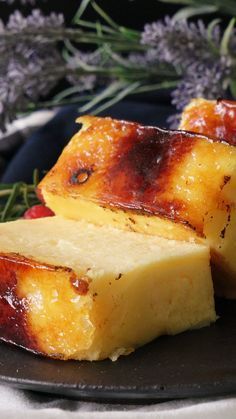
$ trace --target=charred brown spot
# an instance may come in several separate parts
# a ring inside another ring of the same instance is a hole
[[[119,273],[117,277],[114,279],[117,280],[121,279],[122,275],[122,273]]]
[[[230,181],[231,177],[232,176],[224,176],[224,185],[225,185]]]
[[[223,182],[220,188],[221,189],[223,189],[226,184],[231,180],[231,176],[229,176],[225,175],[223,179]]]
[[[133,224],[136,224],[135,220],[133,218],[129,217],[129,221]]]
[[[57,266],[38,261],[30,259],[17,253],[12,252],[10,253],[0,253],[0,263],[1,265],[2,261],[6,263],[18,264],[19,265],[17,267],[19,271],[19,266],[21,266],[22,270],[26,271],[28,269],[33,267],[36,268],[45,269],[49,271],[58,271],[73,272],[71,268],[66,267],[62,266]]]
[[[221,230],[220,234],[220,238],[224,239],[225,238],[226,228],[228,226],[226,226]]]
[[[129,134],[121,138],[117,145],[116,151],[107,173],[101,198],[102,201],[109,205],[111,201],[110,197],[113,197],[112,201],[114,206],[124,209],[139,211],[140,213],[162,215],[169,218],[175,218],[180,212],[184,210],[184,201],[170,200],[163,199],[163,194],[169,190],[169,183],[176,168],[191,150],[198,139],[193,135],[181,132],[173,131],[167,131],[152,127],[144,127],[134,124],[130,128]]]
[[[85,295],[87,294],[89,289],[89,285],[87,281],[87,279],[81,278],[76,277],[73,275],[70,280],[72,286],[77,294],[81,295]]]
[[[74,173],[73,174],[70,179],[70,183],[76,185],[81,184],[85,184],[83,183],[87,182],[93,171],[92,169],[83,168],[78,170]]]
[[[225,237],[226,231],[230,223],[231,219],[231,210],[229,205],[227,205],[227,209],[228,213],[227,222],[225,226],[220,233],[220,238],[224,239]]]

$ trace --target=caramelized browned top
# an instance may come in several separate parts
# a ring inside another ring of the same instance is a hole
[[[181,124],[181,128],[187,130],[211,136],[225,141],[232,145],[236,145],[236,101],[223,100],[211,101],[200,99],[194,99],[191,103],[184,111],[183,116],[183,124]]]
[[[102,201],[116,206],[138,210],[142,212],[149,212],[152,214],[165,214],[174,219],[175,212],[183,208],[184,203],[174,198],[165,202],[162,198],[162,194],[168,190],[170,181],[177,165],[179,165],[186,155],[191,149],[196,141],[194,136],[188,135],[187,139],[184,134],[177,132],[169,132],[155,128],[134,125],[128,135],[121,138],[106,174],[101,195]],[[111,196],[116,197],[115,201],[110,199]]]
[[[79,120],[85,123],[85,128],[75,135],[63,152],[56,164],[39,185],[42,193],[47,191],[54,195],[69,197],[74,200],[78,197],[96,202],[105,207],[114,207],[146,214],[162,216],[186,224],[201,233],[203,216],[208,201],[216,199],[219,187],[218,183],[222,184],[225,174],[225,159],[229,152],[227,144],[222,144],[220,140],[184,131],[170,131],[129,122],[114,120],[110,118],[84,117]],[[216,169],[216,159],[216,155],[221,169],[217,174],[219,180],[212,181],[212,174]]]

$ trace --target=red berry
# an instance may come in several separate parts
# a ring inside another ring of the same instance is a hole
[[[54,213],[54,212],[44,205],[38,204],[40,205],[35,205],[30,208],[27,210],[25,212],[23,216],[24,219],[31,219],[47,217],[56,215]]]

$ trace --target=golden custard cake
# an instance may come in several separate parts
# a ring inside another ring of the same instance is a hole
[[[0,338],[40,354],[60,359],[99,360],[108,357],[115,361],[120,355],[128,354],[138,347],[163,334],[171,335],[190,329],[205,326],[215,321],[216,317],[214,306],[213,289],[209,264],[209,251],[208,246],[186,242],[178,242],[116,229],[112,227],[101,227],[83,222],[68,220],[56,216],[32,220],[21,220],[0,224]]]
[[[152,127],[146,127],[135,123],[104,118],[87,116],[77,119],[84,127],[76,134],[65,148],[55,165],[40,183],[39,191],[46,203],[56,214],[77,220],[83,219],[96,224],[109,225],[123,229],[179,240],[195,240],[199,237],[206,238],[211,248],[212,265],[216,272],[214,277],[216,294],[232,298],[236,298],[236,242],[235,238],[236,224],[236,193],[236,148],[214,138],[183,131],[170,131]]]
[[[191,99],[189,104],[185,108],[182,114],[179,129],[191,131],[217,138],[225,141],[232,145],[236,145],[236,102],[232,101],[219,99],[220,100],[208,100],[201,98]]]

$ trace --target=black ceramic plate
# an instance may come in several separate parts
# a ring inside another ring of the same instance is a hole
[[[115,364],[108,360],[100,362],[92,362],[56,361],[37,356],[15,347],[0,342],[0,382],[9,384],[21,388],[61,394],[67,396],[99,400],[109,399],[115,401],[161,400],[171,398],[178,398],[232,394],[236,392],[236,301],[218,301],[217,306],[217,313],[221,316],[214,325],[199,330],[191,331],[172,337],[162,337],[140,349],[127,357],[121,357]],[[68,119],[75,116],[77,111],[70,108],[62,112],[54,121],[36,134],[16,156],[5,175],[4,181],[23,180],[28,180],[34,167],[45,168],[52,165],[63,144],[62,131],[66,127],[65,139],[69,137],[75,127],[68,128]],[[150,124],[160,123],[161,126],[170,109],[166,107],[141,103],[130,103],[126,102],[113,109],[110,114],[116,117],[137,120]],[[46,150],[51,150],[50,160]],[[60,138],[60,147],[57,145]],[[51,147],[47,146],[51,141]]]
[[[0,381],[21,388],[53,393],[85,399],[121,401],[155,400],[229,394],[236,393],[236,302],[220,301],[217,310],[221,316],[214,325],[199,330],[191,331],[172,337],[162,337],[126,357],[122,357],[115,362],[109,360],[97,362],[56,361],[37,356],[15,347],[2,343],[0,345]]]

